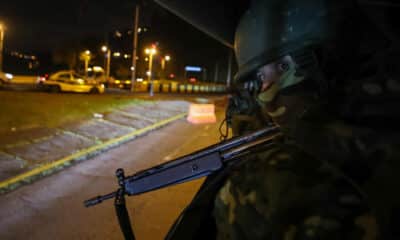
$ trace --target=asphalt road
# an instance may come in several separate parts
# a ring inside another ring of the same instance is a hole
[[[128,175],[132,174],[138,171],[191,152],[219,141],[219,135],[218,130],[219,124],[191,125],[183,119],[169,125],[84,162],[80,163],[58,173],[29,185],[20,188],[13,192],[0,196],[0,239],[123,239],[118,225],[113,206],[113,201],[108,201],[91,208],[84,208],[83,201],[94,196],[111,192],[117,189],[117,185],[114,173],[116,169],[122,167]],[[137,239],[162,239],[178,215],[191,200],[193,196],[202,183],[203,179],[193,181],[133,197],[127,198],[127,203],[134,229]],[[218,122],[222,120],[222,107],[219,107]]]

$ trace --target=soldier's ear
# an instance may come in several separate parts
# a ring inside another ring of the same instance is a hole
[[[290,66],[289,63],[290,65],[290,63],[284,60],[280,61],[279,61],[276,66],[277,66],[277,69],[280,74],[284,73],[289,70]]]
[[[281,74],[284,73],[289,70],[291,65],[296,65],[296,64],[292,57],[288,56],[284,56],[276,63],[276,67],[277,71]]]

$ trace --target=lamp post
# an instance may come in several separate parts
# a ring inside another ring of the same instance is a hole
[[[150,84],[150,96],[153,96],[153,86],[152,73],[152,69],[153,55],[155,55],[157,51],[156,50],[155,46],[150,47],[152,48],[146,48],[145,51],[146,54],[149,55],[149,68],[148,77],[148,81]]]
[[[135,18],[134,22],[133,41],[133,49],[132,58],[131,77],[131,92],[134,92],[134,87],[136,79],[137,65],[137,58],[136,60],[137,54],[138,36],[139,16],[139,4],[137,4],[135,8]]]
[[[168,55],[167,55],[163,57],[161,61],[161,67],[163,75],[166,76],[166,69],[165,71],[166,67],[166,62],[170,61],[171,59],[172,58]]]
[[[5,27],[0,21],[0,71],[3,71],[3,51],[4,37]]]
[[[84,70],[85,76],[86,79],[88,76],[88,70],[89,62],[91,58],[91,54],[89,50],[85,50],[81,55],[81,59],[83,59],[85,64]]]
[[[105,58],[104,67],[106,72],[105,73],[106,82],[109,79],[110,73],[111,54],[111,51],[107,46],[103,45],[105,46],[102,46],[101,50],[105,53]]]

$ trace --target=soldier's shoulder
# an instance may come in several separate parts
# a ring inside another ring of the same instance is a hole
[[[268,239],[272,236],[293,237],[297,234],[305,234],[300,231],[309,232],[310,236],[303,239],[313,239],[311,235],[322,237],[331,234],[344,234],[341,223],[338,219],[343,219],[355,223],[355,219],[359,216],[362,203],[358,195],[351,186],[343,186],[343,180],[339,178],[321,162],[317,161],[294,146],[282,145],[264,152],[252,155],[252,159],[247,159],[245,163],[230,176],[219,192],[215,201],[214,215],[218,226],[218,233],[221,239]],[[345,204],[339,204],[340,198],[348,198],[357,203],[350,207]],[[355,229],[356,225],[346,226]],[[335,190],[340,189],[340,194]]]

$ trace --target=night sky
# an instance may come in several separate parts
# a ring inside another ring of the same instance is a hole
[[[1,0],[0,5],[0,19],[7,27],[5,42],[5,51],[18,51],[36,54],[42,52],[50,52],[66,42],[78,42],[86,38],[91,37],[102,39],[106,42],[110,32],[117,30],[133,28],[134,10],[136,2],[132,0],[114,0],[110,1],[78,0],[59,1],[41,0],[32,1],[20,0]],[[201,32],[179,18],[162,8],[151,0],[141,2],[140,26],[147,26],[150,30],[149,35],[151,40],[159,42],[161,48],[173,55],[175,59],[179,58],[179,64],[205,65],[212,69],[216,61],[227,62],[228,54],[230,49]]]
[[[45,50],[56,46],[59,41],[67,39],[78,39],[93,34],[103,36],[109,31],[114,29],[131,27],[133,20],[134,1],[115,0],[111,1],[77,0],[60,1],[40,0],[33,1],[19,0],[6,0],[0,2],[0,18],[7,26],[7,47],[29,50]]]
[[[51,53],[54,49],[61,48],[68,42],[80,43],[89,38],[94,38],[101,42],[107,42],[110,33],[117,30],[133,29],[134,8],[136,4],[135,0],[72,0],[64,1],[42,0],[31,1],[23,0],[0,0],[0,19],[7,27],[5,38],[5,50],[9,52],[14,51],[36,54],[43,52]],[[164,9],[151,0],[143,0],[140,17],[140,26],[147,26],[150,30],[146,39],[139,38],[139,47],[143,47],[152,42],[160,42],[159,48],[172,55],[176,64],[180,66],[188,64],[195,65],[203,65],[210,69],[214,67],[216,62],[220,62],[220,66],[227,63],[228,54],[231,50]],[[398,22],[398,9],[397,0],[385,0],[394,6],[393,11],[390,4],[385,8],[377,3],[366,4],[366,9],[374,13],[381,9],[386,10],[381,14],[374,14],[378,17],[386,18],[377,22]],[[210,4],[210,11],[214,10],[214,2],[225,4],[228,8],[238,4],[240,9],[245,9],[244,5],[248,0],[203,0],[199,2],[190,2],[190,4]],[[400,34],[398,28],[390,27],[390,25],[384,25],[380,27],[389,35],[398,40]],[[202,11],[206,15],[210,13],[206,11]]]

